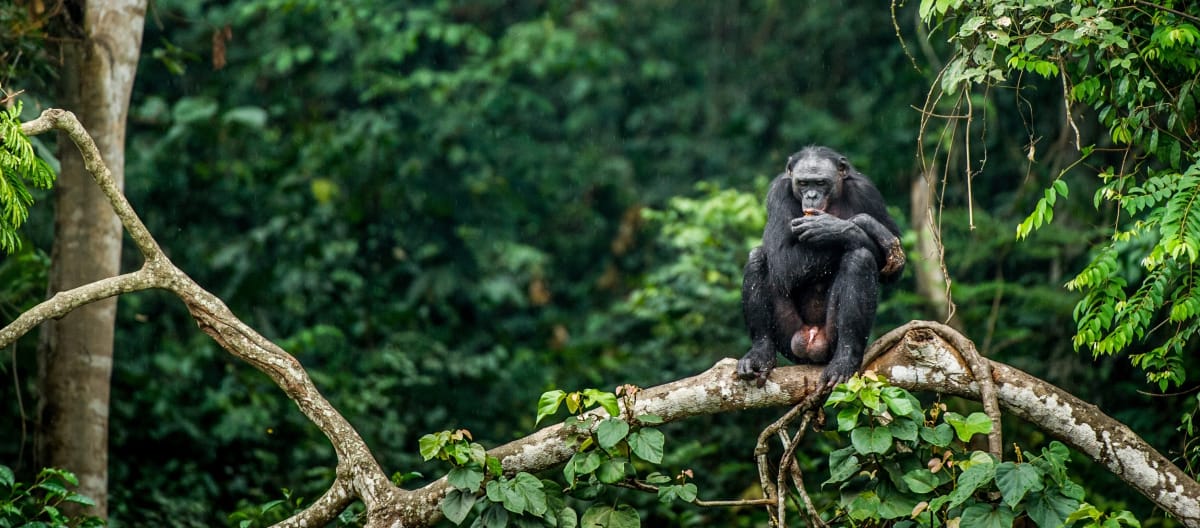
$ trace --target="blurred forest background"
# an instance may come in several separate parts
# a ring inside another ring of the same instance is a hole
[[[464,427],[490,447],[532,432],[536,398],[545,390],[656,384],[700,372],[722,357],[739,357],[748,346],[739,309],[741,265],[761,234],[765,186],[799,147],[820,143],[841,151],[880,188],[903,228],[911,264],[902,281],[884,289],[875,335],[913,319],[945,319],[946,306],[925,223],[929,187],[917,156],[922,104],[947,54],[944,35],[928,39],[913,2],[787,2],[779,0],[590,2],[245,0],[233,3],[160,0],[151,3],[129,118],[126,193],[173,260],[253,326],[298,357],[333,404],[357,427],[385,469],[437,477],[447,468],[420,462],[416,440],[425,433]],[[1059,81],[1030,79],[1033,90],[991,92],[973,102],[993,121],[972,147],[987,160],[968,193],[960,159],[936,159],[932,174],[957,324],[987,355],[1064,387],[1125,423],[1173,458],[1186,447],[1177,425],[1196,403],[1193,393],[1161,397],[1125,359],[1096,359],[1073,349],[1075,295],[1062,286],[1089,261],[1089,248],[1112,230],[1092,203],[1095,167],[1066,173],[1072,198],[1058,203],[1054,222],[1018,244],[1013,233],[1055,177],[1079,157],[1067,138]],[[310,499],[326,487],[335,461],[327,441],[261,373],[227,355],[195,327],[181,303],[165,293],[141,293],[120,298],[112,392],[110,507],[112,525],[221,525],[238,508],[282,497],[281,488]],[[757,478],[751,453],[757,433],[777,412],[757,412],[692,420],[668,426],[668,466],[693,469],[703,498],[731,498],[750,492]],[[26,338],[1,358],[0,460],[30,475],[36,339]],[[0,261],[0,312],[6,322],[44,297],[53,227],[51,207],[37,207],[22,251]],[[7,51],[25,53],[3,71],[5,89],[22,91],[28,118],[54,103],[55,64],[41,54],[37,32],[14,32],[32,13],[23,4],[0,7]],[[642,518],[680,525],[755,526],[757,513],[660,506],[646,496]],[[1154,527],[1151,505],[1098,468],[1076,460],[1092,503],[1127,507]],[[820,476],[830,439],[811,436],[806,472]],[[1038,432],[1013,422],[1007,438],[1031,449],[1047,442]],[[1079,122],[1089,140],[1103,142],[1103,130],[1086,117]],[[141,265],[127,244],[125,269]]]

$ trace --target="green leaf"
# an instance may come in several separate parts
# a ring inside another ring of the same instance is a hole
[[[566,397],[566,393],[561,390],[554,390],[543,393],[539,398],[537,409],[537,417],[535,421],[535,427],[543,419],[556,413],[560,405]]]
[[[426,434],[419,439],[419,448],[422,458],[427,461],[438,456],[442,449],[448,439],[448,435],[436,434]]]
[[[1056,491],[1036,491],[1029,493],[1025,503],[1025,510],[1031,519],[1041,528],[1047,528],[1063,526],[1064,522],[1073,512],[1079,508],[1080,501],[1066,496]]]
[[[449,492],[443,500],[440,506],[447,519],[457,525],[461,524],[470,512],[476,501],[476,496],[472,493],[465,493],[458,489],[454,489]]]
[[[918,437],[918,430],[919,426],[913,420],[906,418],[899,418],[887,426],[894,438],[904,441],[915,441]]]
[[[94,506],[96,505],[95,501],[88,497],[87,496],[72,492],[63,500],[67,501],[88,506]]]
[[[963,503],[973,495],[975,491],[992,480],[995,473],[995,465],[991,464],[974,464],[962,472],[958,477],[955,488],[949,495],[950,500],[949,507],[953,508]]]
[[[1038,34],[1032,34],[1026,37],[1025,44],[1025,50],[1031,52],[1035,51],[1038,47],[1045,43],[1047,39],[1045,36]]]
[[[912,492],[919,494],[927,494],[931,492],[941,484],[940,479],[927,468],[918,468],[905,473],[902,479]]]
[[[644,428],[639,431],[632,433],[629,438],[629,444],[634,455],[643,460],[654,464],[658,464],[662,463],[664,453],[665,437],[661,431],[651,428]]]
[[[622,458],[614,458],[602,462],[596,471],[596,475],[599,480],[606,484],[613,484],[624,479],[625,475],[626,460]]]
[[[862,409],[860,405],[851,405],[840,410],[837,415],[838,431],[842,433],[854,430],[858,423],[858,419]]]
[[[920,436],[922,440],[938,447],[948,447],[954,438],[954,432],[950,425],[944,423],[932,428],[924,426],[920,427]]]
[[[661,424],[665,421],[663,418],[657,415],[653,414],[645,414],[636,417],[636,420],[642,424],[647,425],[656,425]]]
[[[908,417],[914,419],[919,419],[919,416],[913,416],[920,413],[920,403],[914,396],[907,391],[899,387],[889,386],[883,389],[881,393],[881,397],[893,414],[898,417]]]
[[[595,389],[586,389],[582,392],[585,398],[585,405],[589,407],[593,405],[598,404],[606,410],[610,416],[615,417],[619,416],[620,412],[617,398],[614,393],[602,391]]]
[[[10,488],[12,488],[15,482],[15,476],[13,472],[9,467],[0,464],[0,485]]]
[[[505,508],[494,505],[485,510],[483,514],[472,524],[472,528],[505,528],[508,524],[508,514]]]
[[[595,471],[600,465],[602,458],[600,454],[595,451],[591,451],[585,454],[583,453],[578,453],[571,458],[574,462],[573,466],[575,474],[582,475],[586,475]]]
[[[1014,508],[1019,504],[1029,491],[1038,491],[1043,489],[1043,474],[1034,466],[1026,463],[1018,464],[1010,462],[1003,462],[996,467],[995,481],[1005,503]]]
[[[596,433],[597,441],[600,446],[605,449],[610,449],[626,438],[629,432],[629,424],[618,418],[606,418],[599,423]]]
[[[468,467],[457,467],[448,472],[447,479],[448,484],[457,489],[473,493],[480,490],[484,477],[483,471],[479,467],[473,466]]]
[[[851,438],[852,444],[856,451],[861,454],[881,454],[886,453],[891,446],[893,439],[892,434],[888,428],[884,427],[860,427],[855,429],[851,433]]]
[[[961,526],[975,528],[1011,528],[1014,520],[1014,513],[1007,505],[994,506],[989,504],[975,504],[963,509]]]
[[[52,481],[45,481],[38,484],[35,487],[46,491],[50,496],[57,497],[66,497],[70,493],[68,489],[60,483],[50,480]]]
[[[970,438],[976,434],[987,434],[991,432],[993,424],[985,413],[975,412],[964,418],[962,415],[952,412],[947,412],[944,416],[945,422],[950,424],[954,429],[959,440],[966,443]]]
[[[859,471],[861,464],[852,447],[847,447],[833,451],[830,455],[829,467],[830,469],[830,478],[821,485],[842,482],[847,480]]]
[[[594,505],[583,514],[579,528],[640,528],[640,518],[636,510],[624,503],[614,508],[607,505]]]
[[[540,516],[544,515],[548,508],[546,495],[543,489],[543,484],[541,480],[529,473],[522,472],[517,474],[511,482],[515,493],[521,496],[526,506],[526,511],[536,516]]]

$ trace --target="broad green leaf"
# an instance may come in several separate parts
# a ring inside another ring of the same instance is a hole
[[[993,506],[989,504],[975,504],[963,509],[961,526],[973,528],[1012,528],[1015,513],[1007,506],[1003,505]]]
[[[468,467],[458,467],[453,469],[448,473],[447,478],[448,484],[455,488],[469,492],[474,492],[480,490],[484,477],[483,471],[479,467],[473,466]]]
[[[1041,528],[1048,528],[1062,526],[1065,521],[1080,505],[1080,501],[1063,495],[1057,491],[1048,490],[1030,492],[1025,501],[1025,510],[1033,521]]]
[[[472,528],[505,528],[508,524],[508,514],[506,510],[498,504],[494,504],[486,509],[482,515],[472,524]]]
[[[941,483],[939,478],[928,469],[924,468],[918,468],[904,474],[903,480],[912,492],[919,494],[928,494],[938,487]]]
[[[976,490],[985,485],[993,479],[995,472],[995,465],[991,464],[975,464],[968,468],[960,474],[957,480],[955,489],[948,495],[950,499],[949,507],[953,508],[963,503],[970,498],[974,494]]]
[[[600,446],[605,449],[610,449],[626,438],[629,432],[629,424],[618,418],[606,418],[599,423],[596,433],[597,441]]]
[[[586,475],[595,471],[600,465],[602,461],[602,457],[597,451],[591,451],[585,454],[583,453],[578,453],[572,457],[573,464],[572,464],[574,473],[578,475]]]
[[[830,469],[830,478],[821,485],[841,482],[845,481],[858,472],[861,467],[858,457],[855,455],[853,447],[847,447],[833,451],[830,455],[829,467]]]
[[[861,454],[882,454],[887,452],[891,446],[893,439],[892,434],[888,428],[884,427],[860,427],[855,429],[851,433],[851,438],[852,444],[856,451]]]
[[[898,417],[908,417],[912,419],[919,419],[920,407],[919,401],[911,394],[907,391],[899,387],[889,386],[883,389],[881,393],[881,397],[893,414]]]
[[[904,441],[915,441],[918,437],[918,424],[909,418],[898,418],[887,426],[894,438]]]
[[[419,440],[419,448],[421,456],[427,461],[438,456],[448,439],[448,435],[436,434],[425,434]]]
[[[535,427],[543,419],[556,413],[560,405],[566,397],[566,393],[561,390],[554,390],[543,393],[539,399],[537,409],[537,417],[535,421]]]
[[[543,516],[548,508],[546,495],[543,489],[543,484],[541,480],[529,473],[522,472],[517,474],[511,482],[514,492],[521,496],[526,506],[526,511],[537,516]]]
[[[598,479],[602,482],[608,484],[612,484],[623,480],[625,476],[626,460],[619,458],[616,458],[603,461],[595,472]]]
[[[947,412],[944,416],[944,420],[953,427],[959,440],[966,443],[970,438],[976,434],[987,434],[991,432],[993,424],[985,413],[975,412],[966,417],[954,412]]]
[[[651,428],[644,428],[631,434],[629,438],[629,444],[633,454],[645,461],[655,464],[661,464],[664,453],[665,437],[661,431]]]
[[[557,528],[578,528],[579,521],[577,512],[573,508],[565,507],[554,513],[557,521]]]
[[[472,493],[464,493],[458,489],[454,489],[449,492],[443,500],[440,506],[447,519],[457,525],[462,523],[470,512],[476,501],[476,496]]]
[[[837,415],[838,431],[842,433],[853,430],[857,427],[862,408],[858,405],[851,405],[840,410]]]
[[[594,505],[583,514],[580,524],[580,528],[640,528],[640,518],[636,510],[624,503],[614,508],[607,505]]]
[[[595,389],[586,389],[582,392],[585,398],[585,406],[589,406],[598,404],[608,412],[610,416],[615,417],[620,415],[619,407],[616,395],[614,393],[602,391]]]
[[[1003,497],[1005,503],[1014,508],[1025,496],[1028,492],[1041,490],[1043,486],[1043,474],[1034,466],[1026,463],[1018,464],[1010,462],[1005,462],[997,465],[995,475],[995,482]]]
[[[954,431],[950,425],[944,423],[932,428],[924,426],[920,427],[920,436],[922,440],[938,447],[948,447],[954,438]]]

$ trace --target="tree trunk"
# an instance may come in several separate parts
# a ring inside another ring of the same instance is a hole
[[[83,307],[59,320],[45,323],[39,345],[39,381],[38,426],[35,451],[37,464],[62,468],[73,472],[80,478],[79,492],[93,499],[97,505],[86,514],[107,517],[107,453],[109,398],[116,302],[115,297]],[[58,104],[72,110],[95,139],[102,156],[120,186],[123,182],[125,122],[140,49],[146,5],[144,0],[77,0],[66,2],[63,19],[56,29],[63,63],[60,72]],[[122,239],[122,228],[108,201],[85,170],[79,152],[69,139],[60,134],[58,156],[62,166],[56,186],[55,236],[48,289],[50,294],[118,274]]]
[[[947,290],[948,284],[942,269],[942,254],[938,228],[935,223],[938,213],[933,207],[936,180],[936,175],[931,168],[925,175],[913,179],[910,190],[911,224],[917,238],[915,255],[910,255],[909,259],[916,281],[916,288],[918,295],[927,300],[930,306],[934,308],[939,319],[957,328],[957,321],[953,319],[951,300]]]

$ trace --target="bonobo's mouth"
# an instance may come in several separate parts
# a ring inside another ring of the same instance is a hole
[[[820,209],[814,208],[805,208],[803,212],[804,216],[813,216],[824,212]]]

